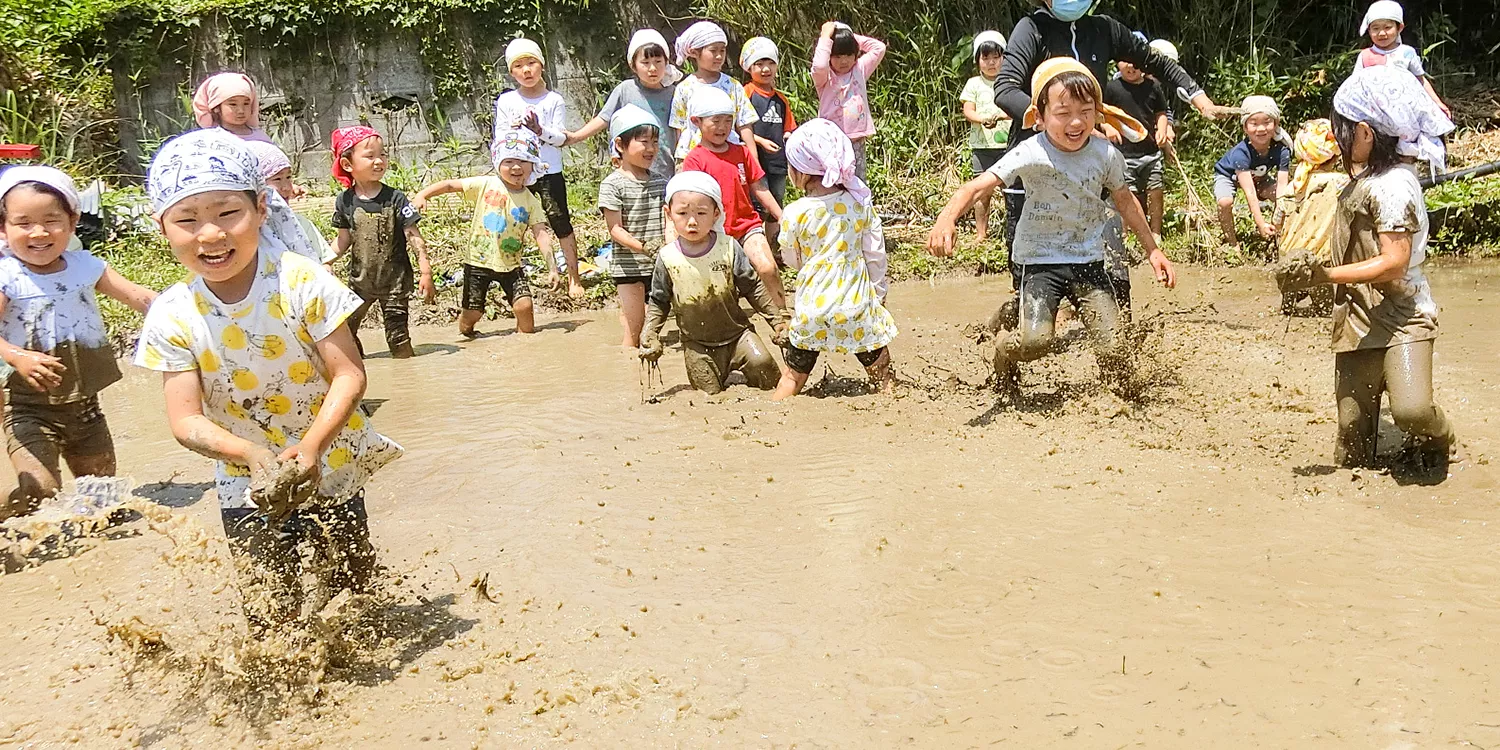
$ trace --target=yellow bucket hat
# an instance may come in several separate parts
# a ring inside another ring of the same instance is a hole
[[[1102,120],[1116,128],[1127,141],[1138,142],[1146,138],[1146,130],[1141,123],[1120,109],[1104,103],[1102,90],[1096,78],[1088,68],[1075,59],[1064,57],[1053,57],[1038,66],[1032,77],[1031,87],[1033,102],[1024,114],[1023,123],[1024,128],[1036,130],[1042,116],[1035,103],[1038,96],[1056,77],[1069,72],[1084,73],[1092,83],[1097,110]]]

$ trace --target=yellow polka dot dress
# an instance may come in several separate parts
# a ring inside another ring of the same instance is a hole
[[[884,307],[868,267],[872,256],[877,256],[882,274],[885,249],[881,224],[872,207],[860,204],[842,190],[828,196],[800,198],[785,209],[779,239],[784,250],[789,248],[802,259],[789,334],[791,346],[809,351],[855,353],[875,351],[886,345],[898,335],[895,320]]]
[[[135,365],[163,372],[199,371],[205,416],[234,435],[278,453],[300,441],[318,413],[330,383],[315,344],[334,332],[359,305],[361,300],[318,264],[295,253],[260,251],[256,278],[246,299],[232,305],[219,300],[199,277],[173,286],[159,296],[147,314],[135,355]],[[319,495],[332,500],[346,500],[356,494],[375,471],[401,454],[401,446],[370,428],[367,417],[357,407],[322,459]],[[216,487],[222,508],[254,508],[248,494],[248,468],[220,461]]]

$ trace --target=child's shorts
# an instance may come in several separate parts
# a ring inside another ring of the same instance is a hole
[[[504,272],[467,264],[463,264],[463,282],[462,309],[470,311],[485,311],[487,296],[492,285],[498,283],[505,295],[508,303],[514,307],[518,299],[532,297],[532,292],[523,269],[519,268]]]
[[[802,375],[809,375],[813,370],[822,352],[802,349],[786,344],[783,348],[783,357],[788,368]],[[885,351],[885,346],[873,351],[855,353],[856,359],[866,368],[873,366],[880,358]]]
[[[1127,157],[1126,162],[1126,182],[1135,193],[1144,193],[1150,190],[1164,189],[1164,178],[1163,155],[1160,151],[1156,153],[1138,157]]]
[[[613,276],[612,280],[616,287],[629,284],[639,284],[644,286],[648,295],[652,285],[652,276],[648,275],[641,275],[639,276]]]
[[[1217,201],[1233,200],[1240,189],[1237,179],[1214,172],[1214,195]],[[1269,185],[1274,184],[1272,177],[1259,177],[1254,180],[1257,191],[1263,195]]]
[[[570,236],[574,233],[568,201],[566,181],[563,172],[541,175],[529,189],[538,198],[548,219],[548,223],[554,235],[560,238]]]
[[[4,420],[8,453],[13,455],[24,448],[44,466],[58,467],[60,458],[95,456],[112,454],[114,450],[113,442],[97,396],[93,396],[81,401],[62,404],[43,404],[6,401]]]
[[[986,172],[1004,156],[1008,149],[1003,148],[974,148],[972,152],[971,167],[976,176]]]

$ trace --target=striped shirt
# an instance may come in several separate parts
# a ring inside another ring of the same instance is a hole
[[[639,180],[622,170],[616,169],[600,183],[598,203],[601,210],[620,211],[622,227],[645,246],[646,254],[637,253],[616,244],[611,255],[610,273],[613,278],[650,277],[654,268],[654,256],[665,242],[664,198],[667,180],[651,175],[645,180]]]

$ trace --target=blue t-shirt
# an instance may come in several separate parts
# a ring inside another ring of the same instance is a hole
[[[1244,171],[1252,172],[1256,180],[1260,180],[1270,175],[1273,170],[1285,170],[1289,168],[1292,151],[1279,141],[1272,141],[1265,155],[1258,154],[1246,139],[1238,143],[1217,162],[1215,168],[1216,173],[1233,179],[1237,172]]]

